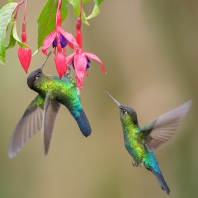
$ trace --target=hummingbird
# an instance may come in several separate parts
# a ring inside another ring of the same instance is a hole
[[[148,170],[152,172],[156,177],[163,190],[168,194],[170,193],[169,188],[162,174],[155,156],[154,151],[164,143],[171,139],[174,134],[181,123],[182,120],[188,111],[190,107],[192,102],[191,100],[182,105],[175,109],[159,117],[142,128],[141,129],[139,125],[136,111],[132,108],[121,104],[110,95],[109,93],[105,92],[114,102],[118,105],[120,113],[120,119],[122,127],[124,138],[125,147],[128,152],[132,156],[133,160],[132,162],[133,166],[137,167],[142,165]]]
[[[10,141],[8,155],[11,158],[15,157],[16,155],[27,142],[36,132],[42,128],[42,131],[45,155],[47,155],[48,151],[56,118],[60,108],[61,104],[65,106],[69,111],[76,121],[82,133],[86,137],[91,134],[91,128],[88,120],[83,110],[80,99],[79,92],[73,79],[68,67],[68,71],[61,79],[57,76],[45,75],[43,72],[43,68],[50,54],[50,52],[46,59],[43,63],[41,67],[34,71],[28,76],[27,81],[28,87],[39,94],[36,97],[30,104],[25,111],[23,115],[16,126],[14,130]]]

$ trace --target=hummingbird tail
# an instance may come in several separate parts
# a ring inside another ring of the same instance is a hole
[[[170,190],[164,179],[163,175],[158,173],[158,172],[155,171],[151,168],[152,173],[157,177],[158,181],[161,186],[162,189],[168,194],[170,194]]]
[[[76,122],[77,122],[79,127],[81,131],[85,137],[89,136],[91,133],[91,128],[88,120],[83,110],[84,109],[80,110],[80,116],[77,118],[75,118]]]

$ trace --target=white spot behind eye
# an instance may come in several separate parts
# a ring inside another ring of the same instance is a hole
[[[124,114],[128,114],[128,112],[126,110],[122,109],[122,113]]]
[[[39,73],[36,77],[36,81],[40,76],[40,75]]]

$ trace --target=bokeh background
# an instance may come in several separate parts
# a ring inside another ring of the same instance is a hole
[[[82,104],[92,126],[92,135],[87,138],[83,137],[79,130],[77,125],[65,107],[61,107],[55,126],[49,154],[45,157],[44,155],[40,130],[14,159],[8,159],[7,152],[10,137],[15,126],[25,110],[36,94],[28,88],[26,81],[27,77],[17,58],[17,48],[7,51],[6,64],[0,67],[0,136],[0,197],[7,198],[41,198],[63,198],[67,197],[76,198],[140,198],[167,197],[164,191],[162,191],[154,175],[142,167],[136,168],[132,166],[132,158],[124,148],[122,131],[117,106],[103,91],[107,91],[111,94],[121,103],[132,107],[137,111],[140,125],[142,126],[164,113],[182,104],[188,100],[193,99],[192,107],[182,123],[177,133],[171,141],[162,146],[155,152],[164,177],[171,190],[170,198],[194,198],[198,197],[197,179],[198,175],[198,87],[198,0],[115,0],[113,1],[104,1],[101,5],[101,14],[90,21],[90,26],[83,26],[83,45],[85,50],[97,54],[105,63],[107,75],[102,74],[99,64],[93,61],[89,70],[90,76],[85,79],[84,87],[81,93]],[[27,23],[28,43],[36,51],[37,29],[36,20],[45,2],[44,0],[36,1],[29,1],[27,16]],[[69,14],[63,26],[67,31],[75,33],[75,18],[71,6],[69,6]],[[33,58],[29,72],[39,68],[45,57],[41,52]],[[52,55],[44,69],[45,74],[56,74]],[[91,12],[94,3],[89,3],[83,7],[87,13]],[[0,0],[0,8],[8,2],[5,0]],[[18,31],[20,36],[21,25],[18,21]],[[19,14],[19,22],[22,18],[22,14]]]

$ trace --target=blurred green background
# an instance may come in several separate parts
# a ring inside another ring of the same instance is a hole
[[[84,88],[81,92],[82,104],[92,126],[92,133],[90,137],[84,138],[74,120],[65,107],[62,107],[56,121],[52,142],[48,156],[44,156],[40,130],[14,159],[8,159],[7,152],[10,137],[15,126],[25,110],[36,94],[27,87],[26,81],[27,77],[17,58],[17,48],[7,51],[6,66],[0,66],[0,89],[1,93],[0,112],[0,198],[63,198],[67,197],[76,198],[140,198],[145,197],[149,198],[158,197],[163,198],[168,196],[161,189],[154,175],[142,167],[138,168],[133,167],[131,157],[124,148],[122,133],[117,106],[103,91],[107,91],[121,103],[132,107],[137,111],[140,125],[141,126],[151,121],[160,115],[182,104],[188,100],[193,98],[193,105],[176,134],[171,140],[155,152],[164,177],[171,191],[170,197],[177,198],[198,197],[197,179],[198,175],[198,159],[197,155],[198,147],[198,91],[197,87],[198,81],[198,1],[194,0],[130,0],[120,1],[104,1],[101,5],[101,14],[90,21],[90,26],[83,26],[83,45],[85,50],[97,54],[106,65],[107,75],[102,74],[99,64],[93,61],[89,70],[90,76],[85,78]],[[29,0],[27,15],[27,37],[29,45],[36,51],[37,28],[36,21],[45,1],[43,0],[37,1]],[[69,6],[69,14],[64,24],[64,29],[75,34],[75,19],[71,6]],[[41,52],[33,57],[29,73],[40,66],[45,57]],[[53,58],[51,55],[44,70],[45,74],[56,74]],[[21,28],[22,10],[21,8],[17,25],[19,36]],[[90,3],[84,6],[86,12],[90,13],[94,4]],[[0,0],[0,8],[8,2],[5,0]]]

